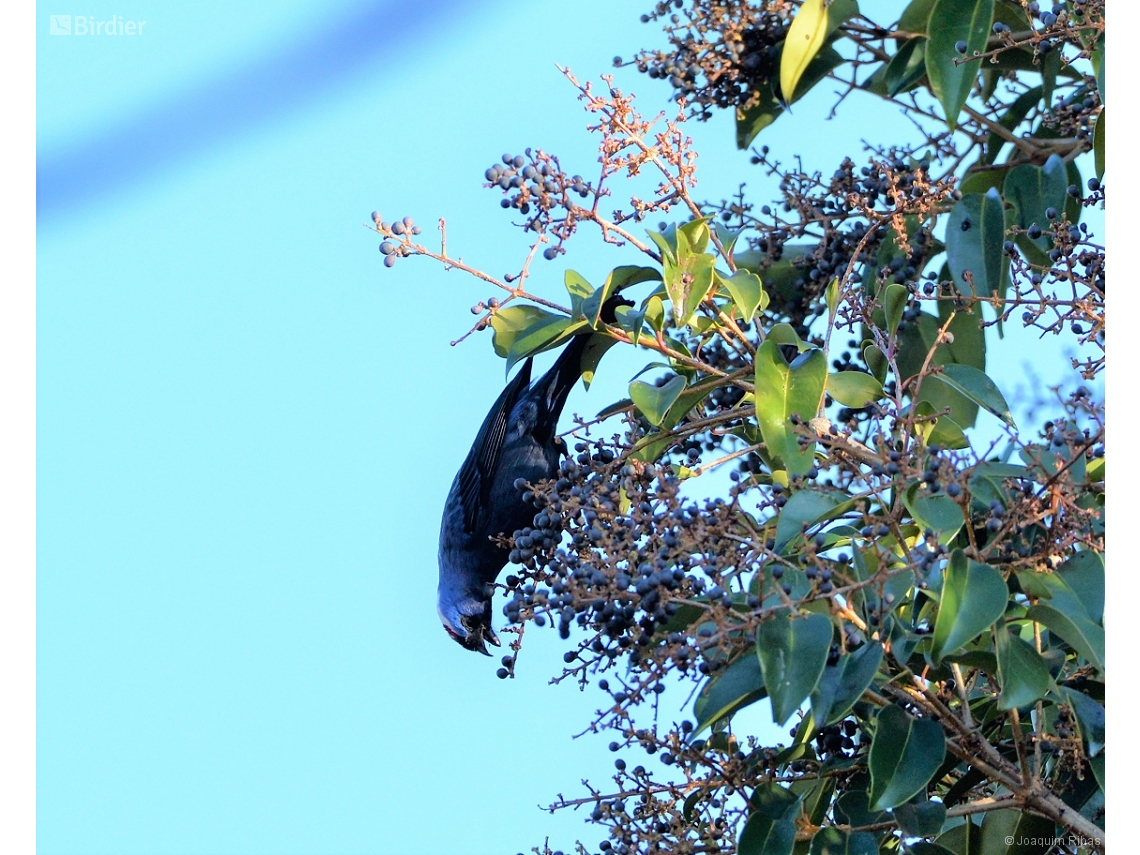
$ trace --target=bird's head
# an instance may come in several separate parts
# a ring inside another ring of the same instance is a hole
[[[491,655],[486,646],[487,641],[495,647],[502,646],[491,626],[491,600],[482,601],[471,596],[455,602],[446,602],[442,596],[438,605],[438,609],[442,625],[451,638],[468,650],[477,651],[486,655]]]

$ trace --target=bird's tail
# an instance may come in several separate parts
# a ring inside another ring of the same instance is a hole
[[[538,420],[534,432],[536,439],[543,443],[550,441],[557,429],[557,425],[570,391],[583,373],[582,360],[590,341],[594,336],[590,334],[582,334],[573,337],[553,365],[532,387],[530,394],[538,405]]]
[[[534,435],[542,442],[549,441],[557,429],[557,424],[569,393],[585,369],[584,358],[591,348],[605,348],[615,342],[607,336],[587,332],[574,336],[553,365],[534,385],[530,393],[539,405],[539,418]],[[614,321],[616,306],[632,304],[615,294],[602,306],[601,319],[609,324]],[[590,360],[594,365],[600,354],[595,352]]]

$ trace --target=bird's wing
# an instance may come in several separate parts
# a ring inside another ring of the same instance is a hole
[[[464,531],[471,532],[475,530],[480,513],[488,510],[487,495],[490,489],[508,430],[510,413],[524,390],[529,386],[533,359],[527,359],[522,368],[504,389],[485,418],[471,449],[458,474],[459,494],[463,511]]]

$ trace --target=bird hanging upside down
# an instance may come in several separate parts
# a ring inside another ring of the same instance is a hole
[[[500,642],[491,625],[492,584],[508,561],[509,550],[493,543],[492,537],[511,534],[531,523],[536,508],[523,500],[519,482],[534,483],[555,477],[566,446],[555,430],[569,392],[583,372],[582,359],[592,341],[611,345],[613,340],[586,334],[574,336],[549,371],[533,384],[529,384],[533,360],[529,358],[495,401],[452,485],[444,506],[439,543],[438,611],[446,632],[465,648],[490,655],[485,642],[500,647]]]

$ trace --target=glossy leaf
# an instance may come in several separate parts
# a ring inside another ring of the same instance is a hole
[[[1090,550],[1083,550],[1068,559],[1051,575],[1061,581],[1072,594],[1079,599],[1090,619],[1098,623],[1102,622],[1105,600],[1105,568],[1103,555]],[[1052,585],[1049,590],[1054,590]]]
[[[877,810],[872,811],[869,806],[869,793],[864,790],[848,790],[837,798],[834,805],[835,822],[853,827],[872,825],[888,820],[889,816],[886,811]]]
[[[909,297],[909,293],[906,287],[897,283],[893,283],[886,286],[883,293],[883,309],[886,321],[886,330],[890,335],[894,335],[898,328]]]
[[[520,333],[537,324],[544,319],[556,319],[561,317],[531,304],[516,304],[499,309],[492,316],[490,320],[493,332],[492,342],[495,353],[504,359],[509,353],[513,343]]]
[[[694,704],[694,714],[696,718],[696,727],[693,733],[694,737],[706,727],[767,695],[758,657],[746,651],[723,671],[710,679],[700,691]]]
[[[993,567],[970,559],[960,550],[954,550],[943,574],[943,585],[934,629],[931,656],[936,665],[945,654],[956,651],[995,623],[1004,613],[1009,597],[1007,586],[999,571]]]
[[[694,238],[699,245],[708,245],[708,226],[698,221],[699,229],[687,231],[680,229],[676,230],[676,260],[664,258],[664,285],[673,307],[674,322],[679,327],[688,323],[712,288],[715,268],[715,255],[701,251],[690,243]]]
[[[583,316],[593,328],[597,328],[601,319],[601,310],[606,301],[616,294],[633,285],[648,281],[660,281],[662,277],[660,271],[655,268],[639,266],[619,266],[611,271],[602,287],[595,290],[583,300],[581,308]]]
[[[1046,604],[1039,603],[1027,609],[1026,618],[1043,624],[1099,670],[1104,671],[1105,640],[1104,629],[1083,614],[1068,614]]]
[[[781,553],[786,545],[803,532],[805,528],[832,517],[840,507],[846,503],[847,495],[838,491],[826,492],[806,489],[793,493],[780,511],[777,523],[774,550]]]
[[[943,494],[931,494],[924,491],[923,483],[917,482],[908,487],[904,495],[904,505],[923,529],[928,528],[932,529],[940,535],[939,540],[944,543],[949,542],[965,523],[965,518],[961,507],[951,498]]]
[[[686,387],[685,377],[675,376],[662,386],[658,386],[635,379],[629,386],[630,398],[638,409],[653,426],[660,426],[670,408]]]
[[[827,666],[815,690],[811,696],[812,709],[817,725],[822,727],[843,719],[873,682],[883,657],[883,648],[878,642],[868,642],[850,654],[842,654],[835,666]]]
[[[805,0],[793,19],[785,39],[780,62],[780,87],[786,101],[790,102],[795,94],[797,85],[809,65],[823,46],[828,30],[828,12],[823,0]]]
[[[1105,110],[1102,108],[1096,123],[1094,131],[1094,145],[1093,149],[1094,153],[1095,173],[1098,180],[1103,179],[1105,171],[1106,151]]]
[[[1012,132],[1014,128],[1021,124],[1036,105],[1041,102],[1043,94],[1043,87],[1039,86],[1030,89],[1018,96],[999,120],[998,124],[1008,131]],[[996,132],[992,132],[986,144],[986,150],[982,160],[985,164],[995,164],[998,155],[1006,143],[1006,139]]]
[[[763,129],[772,124],[785,109],[777,98],[773,88],[773,83],[760,85],[758,92],[758,102],[747,109],[736,110],[736,142],[739,149],[746,149]],[[825,45],[804,72],[797,86],[796,95],[791,99],[792,103],[802,97],[836,68],[844,62],[843,58],[834,48]]]
[[[927,800],[924,795],[897,806],[892,812],[894,817],[907,836],[932,837],[940,833],[946,821],[946,808],[943,803]]]
[[[1054,848],[1048,841],[1058,837],[1053,823],[1045,818],[1014,810],[987,811],[981,823],[979,852],[985,855],[1045,855]]]
[[[644,328],[646,312],[638,311],[629,306],[620,305],[616,308],[615,313],[617,323],[629,336],[632,344],[637,344]]]
[[[1066,702],[1071,705],[1081,728],[1082,736],[1088,747],[1089,756],[1094,756],[1102,750],[1105,744],[1105,708],[1096,701],[1086,695],[1068,687],[1061,687],[1061,693]]]
[[[926,38],[915,38],[905,42],[888,64],[884,76],[887,94],[892,97],[913,87],[926,75],[925,60]]]
[[[955,855],[981,855],[981,830],[979,826],[971,822],[968,816],[964,824],[952,827],[937,838],[936,843],[939,847],[949,851]]]
[[[881,384],[887,381],[887,370],[891,367],[887,362],[887,358],[876,344],[868,344],[863,350],[863,359],[873,375]]]
[[[945,739],[941,726],[929,719],[916,719],[894,704],[882,708],[876,719],[876,726],[868,761],[872,782],[870,794],[871,808],[886,809],[902,804],[924,789],[942,763],[945,755]]]
[[[852,832],[844,831],[834,827],[827,827],[818,831],[812,839],[810,850],[810,855],[878,855],[879,851],[877,839],[873,834],[866,832]]]
[[[564,281],[566,289],[571,299],[571,315],[574,320],[585,319],[584,303],[595,291],[594,287],[580,274],[571,269],[567,269],[564,274]]]
[[[902,12],[897,25],[897,29],[904,32],[926,35],[928,31],[928,24],[935,0],[912,0]]]
[[[882,383],[872,375],[857,371],[842,371],[829,374],[827,382],[827,391],[836,401],[847,407],[858,409],[882,398],[884,394]]]
[[[950,271],[956,285],[962,293],[973,296],[1004,295],[1008,257],[1004,250],[1005,234],[1005,216],[1001,196],[994,188],[983,194],[968,194],[956,203],[949,216],[946,231],[946,252]]]
[[[757,649],[766,687],[772,700],[773,718],[781,726],[808,697],[820,679],[827,660],[832,638],[832,624],[829,618],[820,614],[792,614],[787,610],[780,610],[762,621],[757,633]]]
[[[999,389],[985,373],[968,365],[956,364],[942,365],[942,373],[927,379],[943,382],[1008,424],[1015,425],[1007,403]]]
[[[822,351],[814,348],[801,354],[789,365],[780,351],[776,342],[769,338],[758,348],[755,360],[756,368],[755,398],[758,423],[768,452],[782,463],[790,474],[802,474],[812,467],[814,456],[814,441],[801,448],[790,420],[794,413],[805,421],[815,418],[822,399],[827,379],[827,361]]]
[[[1033,647],[1016,635],[1012,635],[1004,624],[999,624],[995,633],[995,645],[997,660],[998,677],[1001,688],[998,704],[998,709],[1007,710],[1028,706],[1046,694],[1053,682],[1045,662]]]
[[[775,783],[768,783],[756,788],[750,801],[753,808],[738,839],[736,851],[740,855],[790,855],[795,841],[796,829],[795,819],[800,810],[801,798]]]
[[[768,303],[759,276],[747,270],[737,270],[731,277],[721,277],[720,280],[731,296],[744,321],[750,323],[757,310]]]
[[[1045,230],[1051,230],[1052,225],[1045,212],[1051,207],[1060,213],[1065,205],[1067,182],[1064,162],[1056,155],[1052,155],[1043,168],[1028,163],[1017,166],[1007,172],[1002,193],[1005,200],[1014,206],[1014,223],[1025,230],[1034,224]],[[1053,247],[1051,235],[1044,234],[1031,242],[1044,254]],[[1019,240],[1030,241],[1028,236],[1019,236]]]
[[[557,346],[587,326],[585,321],[573,321],[565,316],[551,316],[540,319],[515,337],[506,358],[506,368],[507,372],[520,360]]]
[[[937,0],[931,12],[928,27],[929,38],[925,58],[927,75],[934,93],[942,105],[949,127],[956,128],[957,118],[968,97],[981,65],[978,61],[961,61],[965,58],[957,51],[956,42],[963,41],[967,44],[966,57],[985,50],[994,14],[994,0]]]

